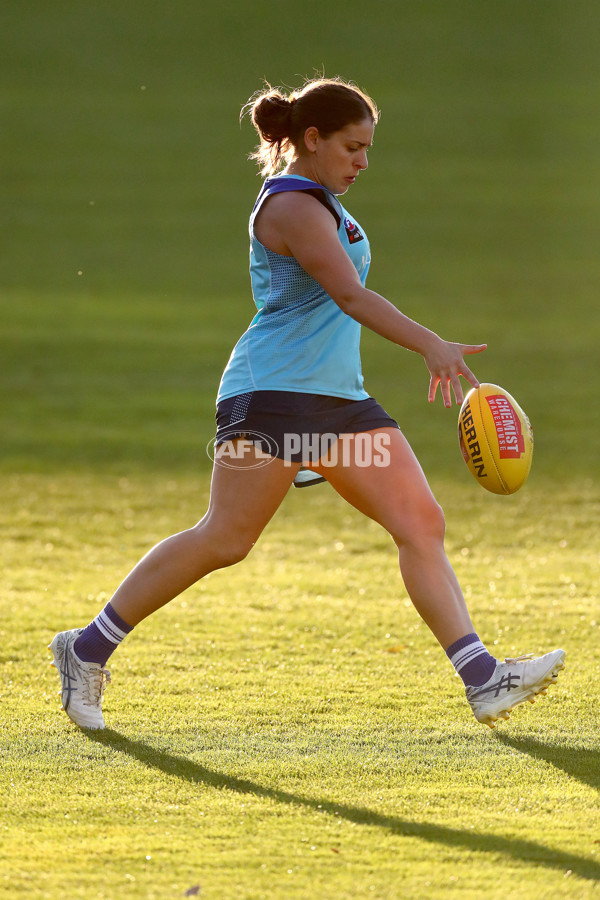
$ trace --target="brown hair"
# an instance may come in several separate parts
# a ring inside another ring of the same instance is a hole
[[[261,175],[273,175],[281,165],[287,164],[298,150],[306,129],[312,126],[316,127],[322,137],[326,138],[350,124],[354,124],[368,118],[376,125],[379,117],[379,112],[373,100],[357,87],[338,78],[328,79],[321,78],[308,81],[301,89],[291,92],[286,96],[282,90],[268,85],[266,89],[255,93],[242,109],[241,116],[248,114],[260,137],[260,143],[250,158],[256,160],[261,168]]]

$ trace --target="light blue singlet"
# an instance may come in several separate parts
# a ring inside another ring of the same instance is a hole
[[[318,196],[337,218],[339,240],[355,266],[364,286],[370,262],[370,247],[364,232],[341,205],[338,199],[323,186],[301,176],[283,175],[267,179],[263,184],[250,218],[250,269],[253,297],[258,311],[235,347],[224,371],[216,401],[258,390],[277,390],[318,394],[362,401],[370,396],[364,391],[360,355],[360,324],[346,314],[294,258],[275,253],[260,243],[254,234],[254,220],[265,199],[276,192],[302,190],[319,191]]]

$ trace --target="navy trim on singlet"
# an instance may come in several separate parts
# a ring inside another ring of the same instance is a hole
[[[253,208],[253,214],[267,196],[277,193],[295,191],[305,191],[318,200],[333,214],[339,229],[343,219],[342,207],[340,201],[326,188],[316,182],[296,176],[277,176],[265,181]]]

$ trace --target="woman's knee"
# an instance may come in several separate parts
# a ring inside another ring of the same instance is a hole
[[[209,548],[209,554],[215,568],[221,568],[233,565],[245,559],[255,544],[256,537],[236,527],[223,530],[206,523],[200,522],[192,531],[203,550]]]
[[[433,497],[423,497],[409,508],[400,511],[390,532],[395,542],[399,548],[408,545],[418,546],[435,544],[444,542],[445,532],[445,516],[442,508]]]

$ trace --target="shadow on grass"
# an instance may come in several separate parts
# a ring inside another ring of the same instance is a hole
[[[192,761],[152,747],[142,742],[131,740],[110,728],[99,732],[85,731],[86,736],[94,741],[129,755],[145,765],[193,784],[202,784],[218,789],[224,789],[243,795],[251,795],[295,807],[300,807],[344,819],[353,823],[384,829],[389,833],[405,837],[414,837],[436,844],[497,855],[563,872],[569,870],[580,877],[596,881],[600,880],[600,863],[566,852],[554,850],[536,842],[451,828],[426,822],[414,822],[393,816],[384,815],[370,809],[299,795],[213,770]]]
[[[591,787],[596,790],[600,790],[600,750],[560,746],[555,743],[547,744],[534,738],[521,738],[499,733],[495,736],[501,743],[518,751],[529,755],[537,759],[542,759],[564,772],[571,777]]]

